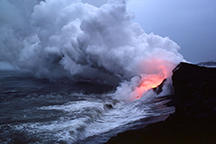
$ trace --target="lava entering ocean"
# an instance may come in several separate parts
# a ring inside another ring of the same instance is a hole
[[[138,89],[134,90],[137,91],[137,97],[135,98],[139,99],[143,94],[145,92],[153,88],[155,88],[162,83],[162,82],[165,78],[164,76],[163,78],[156,75],[149,75],[145,78],[143,79],[146,79],[142,81],[140,86],[136,88]]]
[[[163,80],[171,76],[171,71],[174,66],[174,65],[169,62],[155,58],[154,58],[150,61],[145,62],[145,66],[148,66],[148,72],[151,74],[147,74],[141,75],[142,77],[140,81],[139,87],[135,90],[137,94],[136,97],[138,100],[144,93],[153,88],[155,88],[161,84]]]
[[[34,0],[26,2],[20,0],[20,2],[10,1],[0,1],[0,6],[7,7],[9,13],[18,14],[13,17],[6,16],[4,11],[0,12],[3,20],[0,23],[0,62],[5,62],[9,63],[18,69],[32,72],[36,77],[53,79],[65,77],[69,77],[74,81],[86,81],[104,83],[112,85],[117,85],[121,82],[122,89],[119,87],[118,95],[122,99],[130,97],[140,97],[149,89],[158,85],[166,78],[170,76],[169,74],[176,65],[183,60],[182,55],[178,53],[180,46],[167,37],[164,38],[152,33],[147,34],[139,24],[133,21],[134,15],[127,7],[125,0],[118,1],[110,0],[99,8],[81,1],[61,0],[46,0],[42,1]],[[19,20],[19,23],[15,22],[15,20]],[[133,92],[137,93],[132,96]],[[23,9],[24,5],[27,8]]]
[[[148,90],[157,88],[160,84],[162,84],[165,79],[167,80],[165,84],[162,86],[166,86],[165,87],[161,87],[161,90],[163,90],[163,93],[169,93],[169,86],[168,86],[171,81],[172,69],[176,66],[172,62],[166,61],[159,58],[153,58],[143,62],[144,65],[140,65],[139,70],[141,74],[139,76],[135,76],[130,79],[132,80],[122,82],[118,88],[117,87],[116,95],[122,99],[128,101],[133,101],[137,99],[139,99],[143,96],[145,96],[148,92],[152,92]],[[142,73],[143,70],[146,73]]]

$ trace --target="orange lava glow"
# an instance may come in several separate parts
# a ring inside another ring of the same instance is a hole
[[[153,88],[155,88],[160,85],[165,78],[169,75],[170,67],[169,65],[164,65],[165,62],[157,60],[153,60],[154,64],[149,64],[153,67],[148,67],[150,72],[153,71],[157,71],[157,73],[151,74],[149,74],[143,75],[139,86],[135,89],[134,94],[135,99],[139,99],[144,93]],[[145,64],[147,64],[146,62]],[[172,66],[171,67],[172,69]]]
[[[162,82],[165,78],[166,77],[162,77],[155,75],[151,75],[147,76],[147,77],[136,90],[137,92],[137,99],[139,99],[145,91],[148,91],[150,89],[155,88],[162,83]]]

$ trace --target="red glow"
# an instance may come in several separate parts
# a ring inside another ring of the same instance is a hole
[[[165,78],[166,77],[162,77],[155,75],[148,75],[146,79],[142,83],[136,90],[138,95],[137,98],[138,99],[141,97],[144,92],[149,90],[150,89],[154,88],[161,84],[161,83]]]
[[[146,74],[142,76],[142,79],[139,87],[134,91],[136,96],[136,99],[139,99],[144,93],[150,89],[155,88],[162,83],[163,80],[169,76],[170,66],[172,69],[172,66],[168,65],[166,62],[158,60],[156,60],[156,59],[152,61],[144,64],[148,66],[148,69],[149,73],[151,73],[152,72],[153,74]]]

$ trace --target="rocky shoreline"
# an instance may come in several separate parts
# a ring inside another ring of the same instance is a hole
[[[107,141],[107,144],[145,144],[186,144],[216,144],[216,68],[208,68],[186,63],[180,63],[173,71],[173,75],[172,77],[175,94],[171,96],[171,101],[166,105],[175,106],[176,111],[172,114],[164,121],[159,122],[148,125],[143,128],[135,130],[130,130],[125,132],[119,133],[114,137]]]

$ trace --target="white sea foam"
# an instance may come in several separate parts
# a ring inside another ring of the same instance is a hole
[[[20,69],[30,71],[38,77],[55,78],[67,76],[76,81],[85,81],[98,82],[112,84],[116,81],[122,81],[114,94],[106,94],[117,101],[109,103],[114,107],[108,110],[104,107],[107,102],[94,99],[94,101],[89,100],[69,102],[63,105],[45,106],[39,108],[40,110],[49,111],[55,110],[60,111],[66,114],[57,120],[48,122],[41,122],[27,123],[16,126],[16,129],[24,129],[35,134],[48,135],[53,135],[60,140],[67,140],[71,143],[80,139],[106,132],[120,126],[140,119],[150,115],[154,115],[149,106],[141,103],[156,95],[151,91],[145,90],[145,92],[140,100],[134,100],[139,93],[136,89],[144,83],[150,83],[156,77],[162,82],[163,79],[171,76],[172,70],[179,62],[183,61],[183,57],[177,52],[180,48],[178,45],[167,37],[164,38],[152,33],[146,34],[140,25],[132,21],[134,17],[133,13],[127,9],[125,0],[111,0],[100,7],[96,7],[87,3],[83,3],[79,0],[66,0],[24,1],[20,0],[12,1],[1,0],[0,5],[1,10],[0,13],[1,18],[0,25],[0,61],[9,63]]]
[[[47,140],[56,139],[57,142],[61,140],[66,141],[69,143],[74,143],[92,136],[97,136],[115,129],[121,128],[126,126],[126,125],[147,117],[150,117],[159,115],[162,113],[156,112],[151,108],[160,103],[150,103],[152,98],[157,95],[153,91],[149,91],[146,95],[138,100],[131,102],[117,101],[113,99],[109,101],[100,99],[94,99],[94,101],[88,100],[77,101],[73,101],[66,103],[62,105],[57,105],[43,106],[37,109],[42,110],[51,113],[55,111],[60,111],[64,114],[56,120],[51,121],[31,122],[13,126],[14,129],[19,130],[26,131],[30,135],[37,135],[42,138],[43,136],[48,138],[42,140]],[[107,109],[105,106],[107,104],[111,104],[112,108]],[[85,95],[92,98],[92,96]]]

